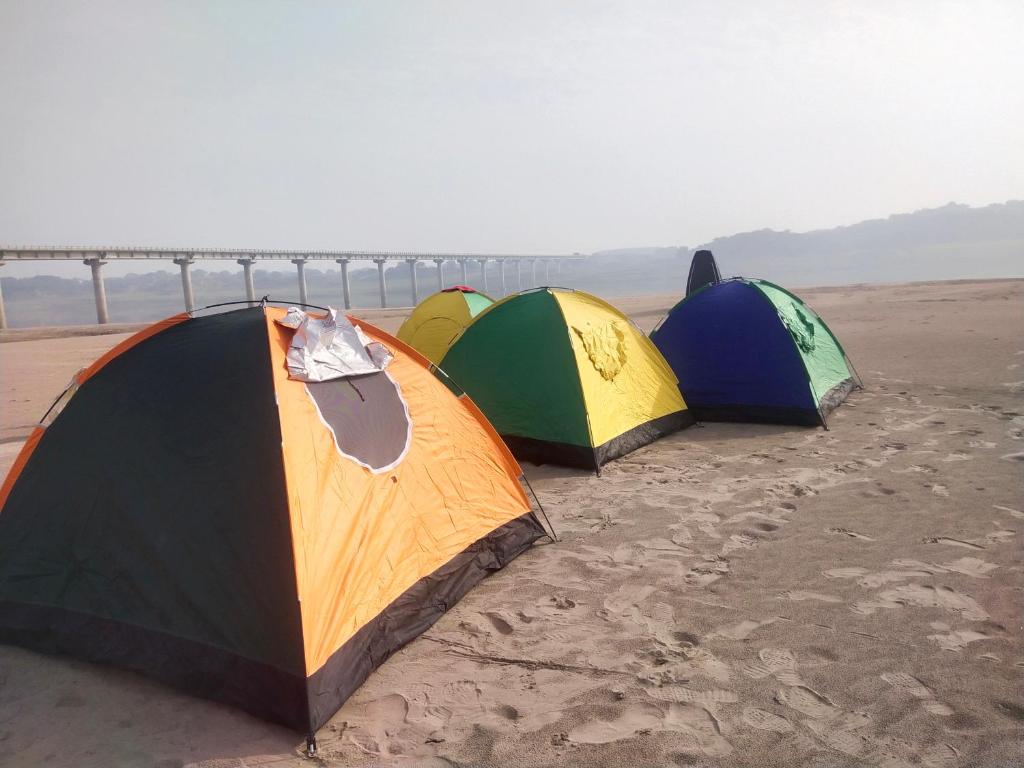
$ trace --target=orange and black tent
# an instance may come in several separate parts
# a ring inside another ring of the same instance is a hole
[[[395,354],[385,371],[311,384],[289,378],[285,359],[293,331],[276,323],[282,309],[255,307],[199,317],[173,316],[130,338],[85,370],[26,443],[0,493],[0,641],[128,668],[313,734],[380,663],[427,628],[487,574],[501,568],[544,534],[520,484],[521,468],[470,399],[456,396],[432,374],[427,360],[401,342],[356,319],[357,328]]]

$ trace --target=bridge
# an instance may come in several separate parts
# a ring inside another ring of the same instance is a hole
[[[108,323],[107,303],[102,271],[104,265],[113,260],[170,260],[180,268],[185,312],[195,311],[190,268],[196,261],[211,260],[234,261],[242,267],[246,300],[252,304],[256,302],[252,268],[256,262],[264,260],[288,260],[297,267],[299,303],[308,303],[304,268],[308,261],[334,261],[340,265],[343,305],[346,310],[352,306],[348,267],[351,262],[370,261],[377,265],[381,308],[389,306],[384,265],[390,262],[406,262],[410,272],[412,305],[418,304],[419,298],[416,265],[422,261],[433,261],[437,267],[438,291],[444,287],[443,265],[448,261],[459,264],[461,283],[469,283],[469,262],[479,263],[482,291],[488,291],[486,263],[493,260],[499,264],[500,295],[507,295],[505,262],[514,264],[518,290],[523,288],[522,265],[529,265],[529,286],[537,286],[537,265],[543,265],[545,285],[549,282],[551,264],[558,273],[564,260],[585,258],[582,254],[552,255],[536,255],[343,251],[305,251],[248,249],[236,250],[214,249],[34,247],[0,247],[0,267],[9,262],[64,260],[80,260],[91,269],[98,324]],[[2,294],[0,290],[0,330],[7,327]]]

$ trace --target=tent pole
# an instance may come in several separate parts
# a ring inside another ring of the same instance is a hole
[[[548,526],[550,533],[545,530],[545,534],[554,542],[559,542],[557,535],[544,509],[526,475],[524,471],[521,476],[522,479],[526,484]]]
[[[857,387],[862,390],[864,389],[863,380],[859,373],[856,369],[851,360],[844,354],[844,360],[848,365],[855,378],[855,382]]]

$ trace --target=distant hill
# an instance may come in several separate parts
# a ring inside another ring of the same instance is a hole
[[[696,247],[714,251],[722,274],[765,278],[790,286],[1024,276],[1024,200],[975,208],[957,204],[829,229],[800,233],[767,229],[721,237]],[[655,293],[682,293],[692,249],[684,247],[619,248],[595,253],[585,260],[568,262],[548,279],[551,284],[578,288],[608,297]],[[90,280],[41,276],[29,278],[2,278],[2,288],[10,327],[87,324],[95,320]],[[177,270],[106,279],[111,322],[131,322],[157,319],[182,310],[180,279]],[[211,272],[194,268],[192,275],[197,306],[244,298],[241,270]],[[311,303],[338,306],[342,300],[338,270],[321,271],[311,267],[306,270]],[[255,271],[256,294],[286,299],[298,298],[294,272]],[[353,302],[358,306],[378,306],[377,270],[351,271]],[[395,306],[410,304],[408,268],[397,263],[387,270],[390,303]],[[437,289],[436,268],[428,262],[420,264],[417,271],[422,296]],[[458,269],[450,263],[445,269],[445,284],[459,282]],[[498,267],[492,263],[488,274],[489,289],[497,293]],[[469,281],[479,287],[479,266],[470,266]],[[514,269],[507,269],[509,291],[516,288]]]
[[[976,208],[955,204],[829,229],[800,233],[765,229],[718,238],[695,247],[712,249],[723,276],[763,277],[789,286],[1024,276],[1024,200]],[[573,286],[610,296],[682,290],[693,249],[683,248],[630,248],[599,252],[583,263],[572,264],[568,276]]]

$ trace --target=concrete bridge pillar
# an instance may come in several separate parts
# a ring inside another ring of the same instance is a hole
[[[386,259],[374,259],[374,261],[377,265],[379,281],[380,303],[381,308],[387,308],[387,303],[386,284],[385,269]]]
[[[255,306],[255,292],[252,268],[255,260],[251,258],[242,258],[237,260],[237,263],[243,267],[243,273],[245,286],[246,298],[250,306]]]
[[[299,296],[299,304],[308,305],[307,294],[307,286],[304,271],[306,260],[303,256],[291,260],[291,263],[295,264],[297,268],[297,276]]]
[[[109,323],[105,290],[101,269],[107,262],[98,257],[84,259],[84,263],[89,266],[91,270],[98,324],[105,324]]]
[[[466,285],[468,284],[468,274],[467,259],[459,259],[459,263],[461,268],[461,284]]]
[[[536,267],[537,263],[535,258],[530,260],[531,268],[531,287],[533,288],[538,287]]]
[[[500,297],[504,298],[507,294],[506,287],[506,279],[504,265],[506,259],[496,259],[499,267]]]
[[[481,290],[486,294],[488,290],[487,275],[487,259],[478,259],[481,270]]]
[[[194,299],[190,273],[190,267],[195,261],[189,256],[172,259],[173,262],[180,267],[182,287],[184,300],[185,311],[191,313],[195,311]]]
[[[547,259],[543,260],[544,270],[544,275],[545,285],[550,286],[550,277],[549,272],[550,260]]]
[[[522,291],[523,287],[522,280],[522,259],[515,259],[516,269],[516,281],[517,291]]]
[[[337,259],[336,262],[340,265],[340,269],[342,281],[343,303],[346,310],[351,309],[351,298],[350,285],[348,271],[349,259]]]
[[[416,268],[418,259],[406,259],[410,272],[411,288],[412,306],[415,307],[418,303],[418,289]]]
[[[435,258],[433,261],[435,264],[437,269],[437,273],[438,291],[443,291],[444,287],[443,270],[444,259]]]

